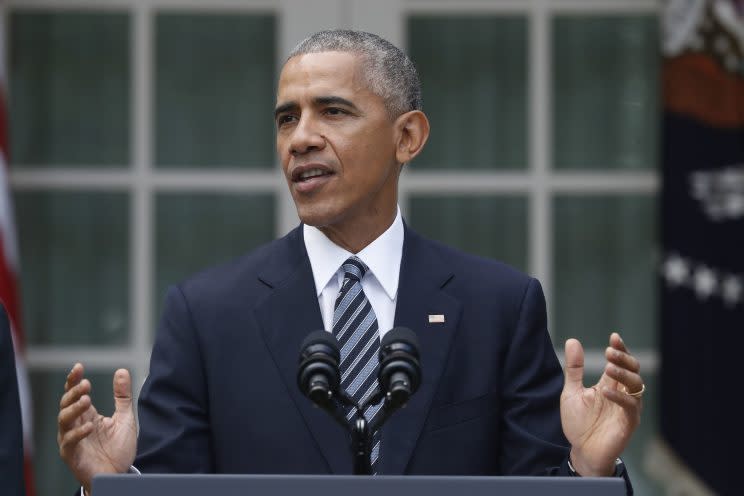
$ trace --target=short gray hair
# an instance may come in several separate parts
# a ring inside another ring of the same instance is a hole
[[[390,116],[395,117],[409,111],[422,109],[421,85],[417,71],[411,59],[393,44],[377,35],[361,31],[338,29],[317,32],[299,43],[290,53],[287,60],[302,54],[335,51],[354,53],[364,55],[365,75],[370,91],[383,98]]]

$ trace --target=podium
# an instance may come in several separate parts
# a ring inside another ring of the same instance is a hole
[[[625,496],[625,484],[622,478],[542,477],[385,476],[278,475],[258,475],[156,474],[140,475],[124,474],[120,475],[100,475],[93,478],[92,488],[94,496],[177,496],[203,496],[215,494],[222,496],[328,496],[332,495],[357,496],[449,496],[456,495],[479,496],[597,496]]]

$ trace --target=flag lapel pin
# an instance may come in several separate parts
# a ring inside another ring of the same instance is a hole
[[[429,323],[444,323],[445,321],[445,316],[442,314],[430,314],[429,316],[428,314],[428,319]]]

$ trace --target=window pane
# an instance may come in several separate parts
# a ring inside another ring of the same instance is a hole
[[[498,259],[522,270],[527,268],[527,200],[520,196],[439,196],[411,195],[408,219],[415,230],[424,235],[471,253]]]
[[[156,157],[158,166],[195,167],[272,167],[274,143],[273,123],[275,64],[275,21],[272,15],[255,15],[159,14],[156,18],[156,96],[155,100],[156,122]]]
[[[526,21],[523,17],[467,16],[413,16],[408,23],[408,44],[410,54],[420,73],[425,111],[431,122],[431,134],[425,149],[416,161],[416,168],[459,169],[509,169],[526,167],[526,107],[527,76]]]
[[[595,168],[620,169],[644,169],[656,167],[659,118],[658,78],[659,62],[658,19],[654,16],[616,16],[612,17],[560,16],[553,23],[553,116],[555,167],[560,168],[584,169]]]
[[[10,18],[10,122],[12,163],[47,167],[57,164],[83,166],[126,166],[129,158],[130,92],[129,37],[129,18],[127,14],[13,12]]]
[[[656,295],[655,276],[655,264],[657,252],[655,199],[647,196],[634,195],[613,197],[558,197],[554,204],[554,287],[551,306],[555,320],[553,328],[559,344],[569,337],[578,337],[585,347],[605,349],[611,331],[619,331],[632,349],[653,348],[655,343]]]
[[[239,195],[235,194],[189,194],[163,193],[157,195],[156,262],[156,290],[155,297],[158,309],[156,321],[160,314],[162,302],[168,286],[178,283],[195,272],[232,259],[248,252],[254,248],[273,239],[275,230],[274,196],[270,194]]]
[[[61,494],[72,495],[79,484],[60,457],[56,439],[57,429],[57,416],[59,412],[59,403],[64,390],[64,385],[68,370],[58,371],[38,371],[30,373],[33,407],[33,429],[34,445],[33,464],[35,472],[36,496],[57,496]],[[85,373],[92,385],[91,396],[94,405],[102,415],[109,416],[113,414],[114,409],[112,383],[115,367],[109,372]],[[126,368],[126,363],[120,365]]]
[[[74,345],[121,344],[127,341],[129,321],[129,240],[128,229],[129,215],[127,194],[120,193],[37,192],[20,192],[15,195],[21,258],[21,276],[25,331],[31,344],[70,346]]]

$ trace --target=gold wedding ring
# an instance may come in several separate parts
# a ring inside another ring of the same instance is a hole
[[[623,392],[627,395],[637,398],[641,398],[644,393],[646,388],[644,383],[642,386],[640,390],[632,393],[628,391],[626,387],[623,387]]]

